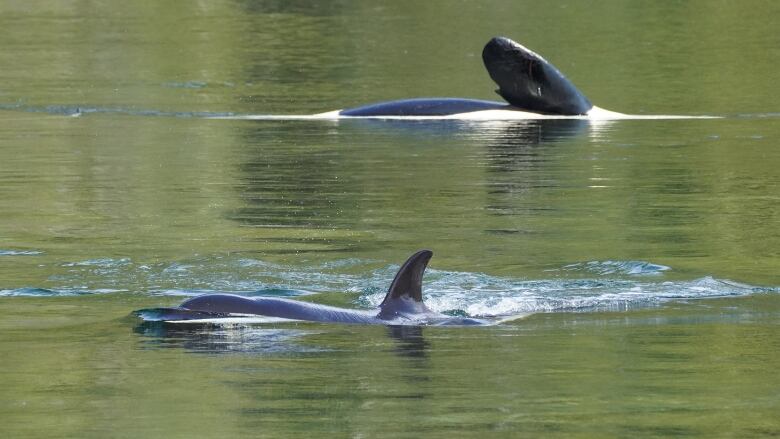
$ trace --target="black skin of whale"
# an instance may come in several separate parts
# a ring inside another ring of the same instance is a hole
[[[485,110],[516,110],[549,115],[585,115],[593,106],[589,100],[556,68],[542,57],[508,38],[502,37],[494,37],[486,44],[482,53],[483,62],[490,76],[499,87],[496,91],[508,103],[480,100],[456,98],[418,98],[384,102],[343,110],[339,114],[344,116],[441,116]]]
[[[187,300],[177,307],[140,310],[134,313],[148,321],[176,321],[220,318],[238,315],[245,316],[263,316],[316,322],[393,325],[402,324],[429,325],[480,325],[488,323],[480,320],[462,317],[455,317],[435,312],[426,307],[422,300],[422,282],[423,274],[432,255],[430,250],[421,250],[414,254],[401,266],[392,283],[386,296],[377,310],[357,310],[316,304],[288,299],[271,297],[246,297],[230,294],[207,294]]]

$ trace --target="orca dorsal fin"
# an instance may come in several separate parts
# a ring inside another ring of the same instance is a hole
[[[494,37],[485,46],[482,53],[483,61],[490,76],[500,88],[495,91],[510,104],[523,110],[540,113],[562,115],[585,115],[594,105],[555,67],[539,55],[510,39],[505,37]]]
[[[427,265],[433,254],[431,250],[420,250],[408,258],[405,263],[401,266],[389,288],[388,292],[380,306],[381,310],[378,317],[384,319],[389,319],[394,317],[400,313],[418,313],[427,311],[422,301],[422,278]]]

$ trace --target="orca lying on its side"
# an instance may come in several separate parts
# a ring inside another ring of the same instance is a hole
[[[339,111],[340,116],[439,116],[495,110],[504,111],[519,111],[544,115],[575,116],[586,116],[594,107],[590,102],[561,72],[539,55],[508,38],[502,37],[494,37],[485,45],[482,54],[484,64],[494,82],[499,86],[497,93],[506,100],[508,104],[494,101],[454,98],[433,98],[411,99],[378,103]]]
[[[462,317],[455,317],[435,312],[426,307],[422,300],[422,282],[423,274],[432,255],[430,250],[421,250],[410,257],[401,267],[395,277],[383,302],[374,310],[356,310],[272,297],[246,297],[230,294],[207,294],[187,300],[176,308],[157,308],[135,311],[136,315],[147,321],[182,322],[235,322],[248,321],[253,317],[262,317],[275,319],[358,324],[410,325],[487,325],[522,317],[518,316],[497,321],[491,321]]]

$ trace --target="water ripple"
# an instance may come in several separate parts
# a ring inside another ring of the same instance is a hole
[[[21,287],[23,288],[5,289],[0,289],[0,297],[56,297],[73,296],[97,294],[104,294],[121,292],[125,290],[102,288],[98,289],[78,288],[56,288],[52,289],[31,287]]]
[[[198,118],[224,118],[234,116],[234,114],[229,112],[211,112],[183,111],[179,112],[173,111],[166,111],[150,109],[142,109],[118,107],[100,107],[88,105],[48,105],[44,106],[28,105],[22,102],[14,102],[12,103],[0,103],[0,110],[21,111],[21,112],[49,114],[63,116],[78,117],[91,114],[108,114],[134,116],[155,117]],[[194,87],[183,87],[186,88],[196,88]]]
[[[115,268],[123,266],[130,264],[130,259],[128,258],[115,259],[109,258],[102,258],[98,259],[94,259],[82,261],[74,262],[70,262],[62,264],[63,267],[87,267],[110,268]]]
[[[584,271],[602,275],[614,274],[637,275],[655,275],[660,274],[665,271],[670,270],[670,267],[643,261],[614,261],[609,260],[605,261],[592,261],[567,265],[561,268],[566,271]]]
[[[188,297],[208,293],[225,292],[249,296],[293,297],[317,293],[349,293],[357,298],[356,307],[376,307],[381,302],[399,266],[391,265],[368,271],[365,267],[376,266],[376,261],[349,258],[302,267],[269,262],[240,255],[199,256],[187,260],[140,264],[126,258],[99,258],[58,264],[65,272],[49,278],[47,287],[30,286],[10,289],[0,289],[0,296],[68,296],[131,291],[152,296],[171,296]],[[493,276],[487,274],[429,269],[425,274],[424,289],[426,304],[435,311],[475,317],[492,317],[534,312],[616,310],[653,306],[672,300],[684,300],[780,292],[780,287],[762,288],[709,277],[682,281],[657,278],[670,267],[643,261],[593,261],[567,265],[556,271],[565,272],[566,276],[532,280],[517,278]],[[582,279],[570,279],[572,272],[586,274]]]
[[[40,255],[44,253],[42,251],[32,250],[14,250],[0,249],[0,256],[29,256]]]
[[[315,294],[311,292],[303,290],[276,288],[264,288],[252,291],[240,290],[230,290],[222,289],[218,290],[204,289],[169,289],[150,291],[150,294],[162,296],[175,296],[192,297],[204,294],[217,293],[228,293],[251,297],[259,296],[290,297],[294,297]]]

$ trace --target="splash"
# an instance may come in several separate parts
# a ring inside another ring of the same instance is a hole
[[[584,280],[574,281],[548,280],[528,282],[514,282],[506,291],[496,291],[488,295],[432,293],[427,301],[433,309],[462,309],[469,315],[477,317],[489,317],[525,313],[563,311],[594,311],[598,310],[617,311],[657,305],[670,300],[680,300],[749,295],[760,292],[761,289],[737,284],[727,281],[707,277],[686,282],[665,282],[655,283],[614,280]]]
[[[434,311],[474,317],[497,317],[516,314],[563,311],[617,311],[658,305],[671,300],[688,300],[708,298],[738,296],[772,292],[780,292],[780,288],[757,287],[709,277],[686,281],[649,281],[612,277],[581,279],[557,279],[525,280],[497,277],[476,273],[429,270],[424,281],[426,305]],[[594,263],[574,264],[576,270],[582,268],[600,275],[655,275],[670,268],[665,266],[645,262],[629,261],[611,261],[607,263]],[[370,285],[361,297],[361,301],[367,306],[378,306],[385,295],[380,283],[392,278],[390,270],[373,277]],[[562,269],[571,270],[571,265]]]

